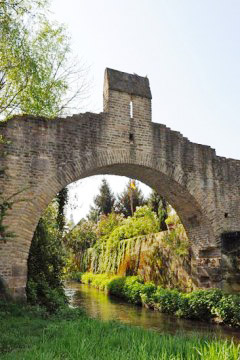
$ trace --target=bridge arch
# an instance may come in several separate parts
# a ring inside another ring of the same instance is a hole
[[[54,176],[45,178],[34,191],[30,200],[30,195],[21,210],[21,216],[17,225],[24,232],[33,234],[42,213],[51,201],[61,189],[78,180],[96,175],[115,175],[124,176],[138,180],[144,183],[162,195],[173,207],[177,212],[185,228],[192,245],[198,247],[200,241],[207,246],[212,243],[214,236],[214,232],[210,221],[206,215],[195,197],[171,171],[171,164],[163,168],[154,165],[154,159],[145,155],[147,154],[142,155],[135,161],[129,156],[129,152],[122,150],[121,152],[117,151],[103,151],[99,152],[97,158],[95,154],[89,155],[77,162],[70,161],[61,167]],[[25,221],[32,217],[31,223]]]
[[[99,152],[97,156],[94,154],[88,155],[76,161],[70,161],[60,167],[54,176],[45,178],[33,192],[30,190],[26,197],[29,199],[15,208],[15,219],[18,220],[15,225],[18,230],[18,242],[14,252],[13,265],[13,270],[18,278],[18,284],[22,283],[22,293],[25,285],[27,273],[27,260],[30,247],[34,232],[40,217],[48,205],[51,201],[61,189],[75,181],[95,175],[117,175],[133,178],[142,182],[154,189],[166,199],[176,210],[184,226],[192,246],[193,259],[192,260],[192,275],[193,281],[198,282],[194,261],[198,253],[199,247],[199,243],[203,244],[207,247],[211,244],[214,238],[214,234],[209,220],[194,196],[175,178],[174,174],[169,175],[170,167],[161,168],[161,166],[155,167],[153,158],[144,154],[139,157],[136,161],[133,161],[129,153],[123,150],[114,152],[104,151]]]
[[[171,130],[164,125],[151,122],[151,93],[148,79],[108,69],[105,73],[104,92],[104,112],[99,114],[85,113],[66,118],[48,119],[29,116],[16,117],[0,125],[1,134],[9,140],[5,147],[6,156],[0,159],[0,168],[6,168],[6,177],[0,177],[0,187],[7,196],[25,189],[18,197],[24,197],[26,201],[16,203],[6,221],[10,225],[9,229],[16,234],[16,238],[5,243],[0,242],[0,275],[14,296],[22,296],[26,285],[28,253],[34,230],[43,211],[56,194],[64,187],[77,180],[93,175],[104,174],[123,175],[140,180],[163,195],[179,214],[192,245],[193,252],[192,273],[198,284],[203,287],[221,286],[230,274],[230,280],[236,283],[236,276],[240,276],[240,270],[229,267],[228,257],[222,252],[221,237],[223,233],[233,233],[237,242],[240,231],[240,161],[218,157],[211,147],[192,143],[178,132]],[[234,246],[237,254],[238,248],[235,241]]]

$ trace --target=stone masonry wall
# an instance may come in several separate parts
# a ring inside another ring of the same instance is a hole
[[[178,255],[175,248],[171,247],[167,242],[165,237],[167,232],[158,233],[141,236],[131,239],[121,241],[118,246],[111,255],[111,257],[105,265],[108,270],[107,272],[122,276],[127,276],[138,275],[146,282],[153,282],[157,285],[170,288],[177,288],[184,291],[189,291],[194,290],[195,286],[192,280],[191,267],[191,251],[186,248],[186,255]],[[100,253],[93,248],[89,248],[80,256],[78,265],[80,271],[84,272],[86,271],[96,273],[106,272],[106,270],[101,271],[101,263],[106,261],[104,251]]]
[[[240,272],[228,267],[228,253],[222,254],[222,233],[238,233],[240,229],[240,161],[218,157],[213,149],[208,146],[192,143],[178,132],[171,130],[164,125],[151,122],[151,95],[148,79],[115,71],[107,68],[104,87],[104,112],[100,114],[87,113],[52,120],[30,116],[15,117],[5,123],[0,123],[0,133],[10,141],[5,147],[6,155],[0,158],[0,168],[6,167],[6,174],[0,178],[0,188],[7,197],[21,190],[23,192],[14,198],[24,198],[25,202],[17,202],[6,219],[9,229],[15,232],[16,238],[10,240],[6,243],[0,242],[0,277],[13,296],[23,296],[27,277],[27,258],[34,230],[43,211],[56,194],[64,187],[75,181],[92,175],[103,174],[123,175],[140,180],[159,192],[177,211],[185,228],[193,248],[191,271],[193,281],[201,286],[213,286],[226,287],[226,282],[235,283],[240,277]],[[237,248],[240,241],[236,235],[232,240]],[[131,101],[133,106],[133,117],[129,116]],[[234,257],[238,259],[238,251]]]

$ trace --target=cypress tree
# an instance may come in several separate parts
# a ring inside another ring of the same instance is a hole
[[[115,202],[115,197],[111,190],[109,185],[106,179],[103,179],[99,189],[99,194],[95,197],[94,202],[94,206],[91,207],[88,215],[87,218],[92,221],[97,222],[99,215],[107,215],[113,211]]]
[[[162,231],[163,231],[167,230],[167,226],[165,221],[167,218],[168,217],[167,208],[168,203],[167,202],[164,198],[155,191],[153,190],[148,200],[148,204],[151,209],[156,213],[159,219],[159,226]]]

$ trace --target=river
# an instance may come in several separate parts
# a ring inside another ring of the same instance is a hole
[[[240,339],[240,330],[232,329],[225,326],[212,324],[196,321],[181,319],[142,307],[129,304],[116,297],[109,296],[104,292],[96,289],[90,286],[74,282],[66,284],[66,292],[70,299],[71,306],[80,307],[84,309],[88,316],[101,319],[105,321],[110,320],[120,321],[120,322],[153,330],[163,333],[173,334],[182,333],[189,334],[200,333],[204,335],[214,335],[218,337],[231,339],[232,338],[239,343]]]

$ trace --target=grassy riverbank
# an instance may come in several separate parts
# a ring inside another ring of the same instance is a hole
[[[200,359],[209,360],[239,360],[240,346],[229,342],[199,336],[189,337],[181,335],[175,336],[159,334],[155,332],[127,326],[114,322],[104,322],[86,317],[80,310],[66,309],[50,317],[41,309],[18,305],[0,303],[0,322],[1,326],[0,341],[0,358],[10,360],[41,360],[75,359],[88,360],[131,360],[135,359],[142,360],[196,360]]]
[[[217,289],[197,290],[190,293],[185,293],[175,290],[165,289],[152,283],[145,283],[136,276],[131,276],[123,277],[115,275],[103,274],[84,273],[79,275],[79,281],[86,284],[90,284],[95,287],[106,291],[110,294],[114,295],[134,304],[143,305],[161,312],[170,314],[187,319],[207,321],[217,321],[235,327],[240,327],[240,295],[225,294],[222,290]]]

